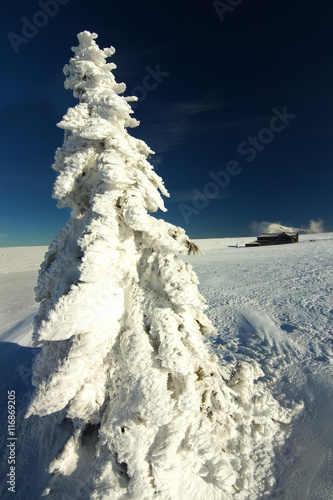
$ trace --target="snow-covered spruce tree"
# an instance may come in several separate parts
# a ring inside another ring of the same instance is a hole
[[[158,209],[165,210],[160,193],[169,195],[147,159],[153,153],[144,142],[130,136],[126,130],[139,124],[131,115],[130,102],[137,98],[119,96],[125,89],[125,84],[117,84],[112,73],[116,65],[105,62],[114,52],[113,48],[100,50],[95,41],[97,35],[86,31],[78,35],[79,46],[72,49],[75,55],[64,69],[67,89],[73,90],[80,103],[69,110],[58,126],[65,129],[64,145],[57,150],[53,168],[59,172],[54,188],[54,197],[59,200],[59,207],[72,207],[71,219],[51,245],[40,270],[36,295],[41,307],[35,319],[34,341],[41,349],[34,363],[33,383],[36,388],[27,415],[56,415],[55,423],[68,418],[73,424],[73,433],[48,468],[53,474],[45,494],[51,499],[130,499],[139,500],[224,499],[242,490],[248,455],[244,454],[246,437],[260,428],[260,423],[250,414],[246,425],[242,416],[248,411],[253,379],[259,375],[255,367],[242,365],[227,382],[215,359],[211,359],[203,342],[203,333],[212,333],[213,328],[204,313],[205,303],[198,291],[196,274],[176,254],[198,250],[188,239],[184,230],[148,215]],[[247,425],[246,433],[239,430]]]

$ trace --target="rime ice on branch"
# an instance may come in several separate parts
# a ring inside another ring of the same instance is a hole
[[[81,103],[69,110],[58,125],[65,130],[64,145],[57,150],[53,167],[59,174],[53,188],[59,207],[72,207],[71,219],[51,245],[40,270],[36,295],[41,307],[35,319],[34,342],[42,348],[34,363],[33,382],[36,388],[28,413],[40,416],[55,414],[54,425],[66,418],[72,420],[74,432],[48,468],[54,474],[47,490],[48,498],[135,499],[220,499],[241,489],[238,473],[243,467],[241,444],[236,445],[235,437],[246,420],[240,418],[246,405],[236,390],[242,384],[251,389],[259,371],[249,364],[233,375],[233,390],[223,378],[221,368],[211,359],[201,337],[214,331],[204,312],[205,303],[197,288],[197,279],[189,264],[185,264],[176,254],[199,250],[188,239],[183,229],[154,218],[150,213],[165,209],[161,194],[169,196],[161,179],[154,171],[148,160],[152,152],[144,142],[130,136],[126,128],[137,126],[129,103],[136,97],[121,97],[126,85],[116,83],[112,71],[116,65],[105,62],[114,52],[113,48],[100,50],[95,41],[97,35],[86,31],[78,35],[79,46],[72,49],[75,55],[64,69],[66,78],[65,87],[72,90]]]

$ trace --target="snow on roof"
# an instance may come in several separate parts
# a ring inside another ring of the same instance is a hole
[[[263,237],[267,238],[267,237],[271,238],[272,237],[276,237],[283,234],[286,234],[290,236],[295,236],[299,233],[296,232],[286,231],[280,231],[282,232],[274,233],[264,233],[257,237],[259,238]]]

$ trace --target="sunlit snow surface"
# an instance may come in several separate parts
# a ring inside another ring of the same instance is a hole
[[[257,361],[266,375],[260,382],[284,406],[290,406],[292,401],[304,404],[304,408],[294,419],[290,436],[275,459],[274,474],[276,483],[269,495],[262,494],[259,484],[256,495],[255,473],[250,488],[253,498],[328,500],[333,498],[333,435],[332,428],[333,406],[333,274],[332,270],[333,250],[333,234],[302,235],[299,244],[256,248],[244,248],[244,243],[254,238],[240,238],[196,241],[206,255],[184,258],[193,265],[200,282],[199,288],[209,304],[208,314],[219,334],[206,340],[212,352],[216,354],[223,366],[230,367],[238,360]],[[15,389],[18,409],[26,404],[31,394],[31,362],[37,351],[31,347],[32,318],[37,311],[33,289],[36,282],[38,269],[47,247],[0,248],[0,342],[1,410],[1,458],[5,450],[7,434],[6,416],[6,395],[8,390]],[[66,437],[66,428],[60,426],[51,443],[41,443],[38,436],[17,435],[16,499],[39,498],[47,480],[41,475],[34,475],[34,470],[44,464],[37,464],[38,447],[50,446],[50,455]],[[1,474],[2,486],[9,465],[2,459]],[[257,469],[261,468],[262,455],[257,461],[254,452],[253,462]],[[27,476],[34,477],[27,492],[25,485]],[[35,486],[35,491],[31,491],[31,484]]]

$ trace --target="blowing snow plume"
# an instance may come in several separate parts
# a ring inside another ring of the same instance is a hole
[[[301,234],[316,234],[325,232],[324,225],[324,221],[321,219],[316,220],[310,219],[308,227],[299,228],[284,226],[279,222],[269,222],[265,221],[259,222],[253,221],[250,225],[250,234],[255,236],[260,234],[267,233],[269,234],[283,232],[298,232]]]
[[[264,468],[273,456],[273,442],[277,443],[281,422],[289,422],[288,414],[270,397],[259,395],[253,380],[263,375],[256,364],[239,363],[234,371],[225,373],[209,355],[202,336],[215,330],[204,313],[205,303],[197,288],[197,278],[190,265],[183,262],[176,254],[199,251],[181,229],[148,214],[165,209],[161,195],[169,195],[148,161],[152,152],[144,142],[130,136],[126,128],[138,125],[129,104],[136,97],[121,97],[126,85],[116,83],[112,71],[116,66],[105,62],[114,52],[113,48],[100,50],[95,41],[97,35],[85,31],[78,35],[79,45],[73,48],[75,55],[64,69],[66,78],[65,87],[72,90],[81,103],[69,110],[58,126],[65,130],[64,145],[57,150],[53,167],[59,174],[53,188],[59,207],[72,207],[71,219],[51,245],[40,270],[36,294],[40,309],[35,319],[34,344],[42,348],[35,361],[32,383],[36,388],[27,414],[47,420],[47,433],[62,422],[71,423],[69,437],[47,468],[53,475],[44,494],[51,499],[108,499],[161,500],[243,498],[249,493],[249,478],[260,477],[262,488],[272,485],[272,477]],[[262,458],[263,469],[261,475],[251,458],[252,453]],[[263,435],[271,437],[272,446],[268,449],[260,446]]]

